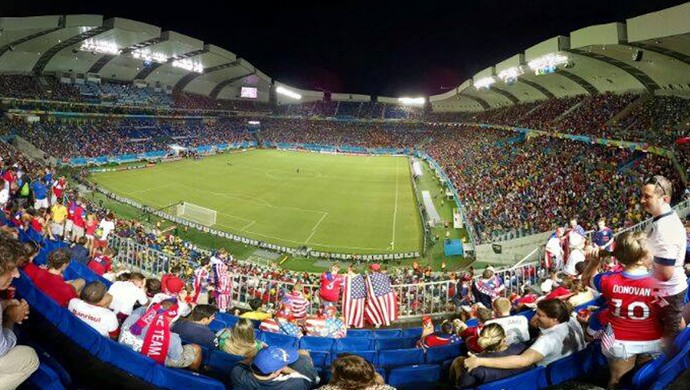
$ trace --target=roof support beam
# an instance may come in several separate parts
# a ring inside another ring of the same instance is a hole
[[[468,98],[476,102],[481,105],[484,110],[489,110],[491,107],[488,102],[487,102],[483,99],[478,97],[462,93],[457,94],[461,96]]]
[[[657,90],[661,87],[645,73],[638,69],[617,59],[603,55],[599,53],[595,53],[580,49],[570,49],[565,51],[567,51],[590,58],[595,59],[613,66],[616,67],[629,74],[644,86],[650,94]]]
[[[583,88],[591,95],[595,95],[600,92],[590,83],[579,76],[570,72],[563,70],[556,73],[565,77],[578,84]]]
[[[38,75],[42,73],[49,62],[58,52],[70,46],[77,44],[111,29],[113,27],[99,26],[91,29],[83,33],[76,35],[53,46],[42,54],[33,67],[32,72]]]
[[[9,51],[13,51],[18,45],[54,32],[63,28],[62,26],[53,28],[41,31],[27,36],[16,40],[1,47],[0,48],[0,57],[2,57],[5,53]],[[63,24],[63,22],[60,23]]]
[[[629,43],[626,45],[639,49],[646,50],[652,52],[675,59],[690,66],[690,56],[677,51],[659,46],[655,46],[650,44],[638,43]]]
[[[509,100],[514,104],[516,105],[520,103],[519,99],[516,96],[509,92],[498,88],[494,86],[491,86],[490,89],[500,94],[505,97]]]
[[[249,73],[227,79],[220,82],[216,85],[210,93],[210,97],[213,99],[217,99],[218,96],[223,89],[234,82],[242,79],[251,75],[255,74],[255,72],[249,72]]]
[[[542,93],[543,95],[549,99],[552,99],[556,96],[552,93],[550,91],[540,84],[536,82],[522,78],[518,78],[518,82],[521,82],[527,85],[528,85]]]
[[[240,65],[240,59],[238,58],[234,61],[230,62],[219,65],[205,69],[203,74],[192,72],[190,72],[181,78],[174,86],[174,90],[179,91],[183,91],[189,83],[195,79],[204,75],[228,68]]]

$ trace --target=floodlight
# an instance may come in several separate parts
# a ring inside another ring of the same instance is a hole
[[[180,60],[176,60],[172,62],[172,66],[175,67],[187,70],[188,71],[199,73],[203,73],[204,69],[202,63],[195,62],[189,59],[182,59]]]
[[[493,77],[486,77],[478,80],[474,82],[474,85],[477,90],[480,89],[484,88],[489,89],[492,84],[496,82],[496,79]]]
[[[295,99],[299,100],[303,97],[301,95],[295,92],[289,90],[281,86],[276,87],[276,92],[285,96]]]
[[[512,82],[514,82],[520,76],[524,74],[524,69],[520,66],[516,66],[518,67],[512,67],[504,70],[498,73],[498,78],[507,83]]]
[[[537,75],[542,74],[552,73],[556,71],[557,66],[566,64],[569,62],[569,58],[565,55],[558,53],[551,53],[535,59],[529,62],[528,65]]]
[[[106,54],[119,55],[120,51],[115,43],[103,41],[90,40],[86,40],[80,45],[80,50],[84,51],[88,51],[93,53]]]
[[[402,97],[398,99],[399,102],[405,105],[422,105],[426,102],[424,97],[418,97],[414,98],[410,97]]]
[[[260,125],[260,121],[248,121],[248,124],[253,125]]]
[[[163,63],[167,62],[168,58],[165,54],[142,50],[135,50],[131,52],[132,57],[146,61],[159,63]]]

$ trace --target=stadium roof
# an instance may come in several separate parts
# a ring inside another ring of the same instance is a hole
[[[474,111],[555,97],[606,92],[645,91],[652,93],[669,93],[690,95],[690,2],[678,6],[632,18],[625,21],[592,26],[573,31],[569,36],[557,36],[537,44],[478,73],[455,89],[443,94],[429,97],[434,109],[440,111]],[[528,66],[528,62],[554,54],[560,54],[567,59],[555,72],[538,75]],[[512,80],[505,81],[499,77],[500,72],[513,69],[514,74],[523,73]],[[487,77],[494,81],[488,88],[476,88],[477,80],[486,83]]]
[[[625,21],[587,27],[572,32],[567,36],[557,36],[537,44],[480,72],[451,91],[428,98],[436,111],[476,111],[549,98],[602,92],[645,91],[656,93],[690,94],[690,2],[668,9],[632,18]],[[267,101],[272,80],[247,61],[224,49],[173,31],[164,31],[158,26],[121,18],[104,19],[101,15],[53,15],[15,18],[0,18],[0,73],[99,74],[102,78],[127,81],[144,80],[149,83],[223,99],[239,98],[239,86],[258,86],[260,101]],[[527,64],[533,61],[557,54],[563,62],[539,75]],[[333,100],[369,101],[367,95],[333,94]],[[323,92],[296,90],[304,97],[303,102],[323,99]],[[279,97],[279,104],[293,102],[288,99]],[[492,84],[487,88],[476,88],[487,81]],[[397,101],[393,98],[379,98],[379,101]],[[512,77],[505,78],[503,72],[513,73]]]
[[[267,100],[271,79],[247,61],[224,49],[173,31],[163,31],[160,27],[132,20],[120,18],[103,19],[102,15],[53,15],[47,16],[12,18],[0,18],[0,73],[61,73],[77,74],[96,73],[107,79],[129,81],[140,79],[156,85],[175,87],[186,91],[230,100],[239,96],[239,85],[254,86],[259,88],[259,100]]]

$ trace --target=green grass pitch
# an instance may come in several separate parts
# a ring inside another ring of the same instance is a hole
[[[421,223],[411,182],[408,158],[387,156],[349,156],[269,150],[251,150],[244,153],[223,154],[198,160],[186,160],[158,165],[154,168],[93,174],[92,180],[111,191],[150,206],[158,208],[180,201],[190,202],[217,211],[217,223],[214,227],[231,233],[280,245],[295,247],[305,245],[319,251],[366,254],[421,251],[422,241]]]

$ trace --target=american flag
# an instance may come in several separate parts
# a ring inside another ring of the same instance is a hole
[[[607,324],[605,329],[603,330],[601,334],[601,338],[602,348],[605,349],[610,349],[613,345],[615,338],[613,330],[610,324]]]
[[[366,296],[366,289],[363,276],[361,275],[347,275],[344,285],[342,310],[346,325],[361,328],[364,326],[364,304]]]
[[[374,273],[369,275],[366,282],[368,298],[365,311],[366,318],[369,322],[377,326],[384,325],[389,326],[391,322],[397,320],[398,316],[398,307],[397,296],[391,286],[390,280],[388,276],[380,273]]]

